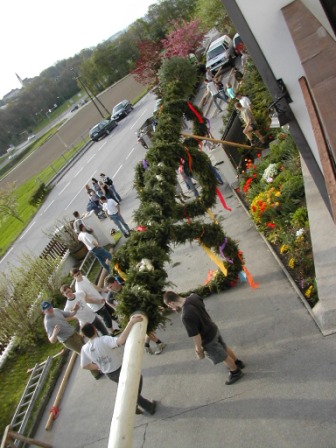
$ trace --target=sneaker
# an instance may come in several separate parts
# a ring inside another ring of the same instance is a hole
[[[156,410],[156,401],[153,400],[151,403],[149,408],[145,410],[147,411],[145,412],[147,412],[151,415],[154,415]]]
[[[143,412],[137,405],[136,410],[136,415],[140,415],[144,413]]]
[[[240,379],[244,374],[243,373],[240,369],[238,369],[234,372],[231,372],[230,370],[229,375],[227,380],[225,383],[226,385],[230,385],[234,383]]]
[[[124,235],[125,238],[129,238],[130,236],[130,234],[128,233]]]
[[[146,346],[143,348],[145,349],[145,353],[152,355],[153,355],[153,352],[151,348]]]
[[[158,343],[156,349],[154,353],[156,354],[154,355],[158,355],[161,354],[161,353],[166,346],[167,345],[163,343],[159,343],[159,345]]]
[[[235,362],[235,363],[237,367],[237,368],[241,369],[245,368],[245,364],[241,360],[237,359]]]

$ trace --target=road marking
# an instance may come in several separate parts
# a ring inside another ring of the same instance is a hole
[[[83,169],[83,167],[81,167],[78,172],[74,175],[74,178],[78,176]]]
[[[106,140],[100,147],[97,151],[98,152],[107,144]]]
[[[1,260],[0,263],[0,265],[11,252],[12,252],[13,248],[13,247],[9,249]]]
[[[142,113],[137,119],[131,127],[130,125],[130,129],[133,129],[138,121],[142,118],[142,116],[146,113],[147,109],[145,109]]]
[[[115,177],[121,169],[123,166],[124,165],[120,165],[120,166],[113,176],[112,177],[113,180]]]
[[[86,163],[88,164],[96,155],[97,154],[93,154],[88,160]]]
[[[19,239],[20,240],[26,235],[33,226],[34,225],[36,221],[33,221],[31,224],[21,236]]]
[[[70,184],[70,182],[68,182],[64,188],[58,193],[58,195],[59,197]]]
[[[47,211],[54,202],[54,199],[45,209],[42,213],[41,211],[41,216]]]
[[[134,150],[135,149],[134,146],[127,156],[126,159],[127,160],[130,156]]]

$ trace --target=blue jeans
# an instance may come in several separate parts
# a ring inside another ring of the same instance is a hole
[[[106,269],[107,272],[110,273],[110,267],[107,263],[106,265],[106,259],[111,260],[112,256],[107,250],[102,247],[94,247],[91,251],[96,258],[104,269]]]
[[[122,200],[120,196],[116,190],[113,184],[111,185],[109,185],[109,189],[112,194],[114,197],[111,198],[114,199],[117,201],[115,202],[120,202]]]
[[[124,220],[122,216],[119,214],[117,213],[113,215],[108,215],[110,218],[117,226],[124,236],[128,234],[129,234],[130,230],[129,226],[127,224]]]

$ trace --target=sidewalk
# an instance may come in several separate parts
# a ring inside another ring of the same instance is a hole
[[[178,315],[172,312],[166,330],[158,330],[158,336],[168,345],[160,356],[145,356],[142,369],[144,380],[143,395],[158,401],[157,411],[154,417],[136,416],[132,448],[169,448],[173,447],[194,448],[221,448],[225,446],[244,448],[301,448],[331,448],[336,446],[335,399],[336,356],[335,351],[336,335],[323,337],[278,264],[229,186],[221,186],[221,191],[232,211],[228,212],[218,203],[214,211],[221,221],[225,232],[237,241],[244,254],[247,267],[260,287],[252,290],[247,283],[238,285],[233,289],[205,299],[206,306],[226,341],[246,364],[244,379],[230,386],[224,385],[227,374],[224,365],[213,366],[207,360],[195,361],[192,340],[188,338]],[[116,391],[116,385],[106,378],[95,381],[87,372],[80,370],[78,360],[60,406],[60,413],[51,430],[46,432],[44,428],[54,397],[53,395],[35,438],[51,443],[54,448],[107,448]],[[205,282],[209,270],[215,267],[196,244],[188,244],[175,249],[169,269],[169,278],[179,291],[190,289]],[[221,115],[215,114],[211,124],[214,137],[220,137]]]

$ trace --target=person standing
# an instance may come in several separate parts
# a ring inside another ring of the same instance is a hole
[[[175,311],[180,310],[182,311],[181,319],[189,337],[193,337],[197,359],[202,359],[206,356],[214,365],[223,362],[229,368],[229,375],[225,384],[230,385],[239,380],[243,375],[242,370],[245,366],[243,362],[239,360],[231,348],[224,342],[216,324],[212,320],[205,308],[202,298],[196,294],[192,294],[185,298],[178,295],[172,291],[168,291],[164,293],[163,300],[167,306]]]
[[[217,100],[220,99],[225,102],[227,102],[225,94],[220,92],[214,81],[210,81],[207,79],[205,79],[204,82],[206,83],[206,87],[208,92],[212,96],[214,103],[219,111],[223,111],[219,105]]]
[[[107,275],[104,280],[104,285],[109,292],[108,301],[115,310],[118,300],[118,295],[122,289],[122,285],[118,283],[112,275]],[[161,341],[154,332],[150,333],[146,334],[145,343],[145,352],[150,355],[154,354],[157,355],[161,354],[163,350],[167,345]],[[156,345],[156,349],[152,350],[150,346],[150,341],[153,341]]]
[[[258,130],[256,121],[251,110],[242,106],[240,102],[235,104],[235,109],[239,112],[240,118],[243,123],[244,128],[243,132],[246,136],[250,142],[251,146],[256,146],[253,142],[253,135],[254,133],[263,145],[265,144],[265,139],[259,130]]]
[[[72,312],[76,305],[77,311],[77,312],[74,318],[78,319],[81,327],[88,322],[92,324],[101,334],[105,335],[109,334],[107,329],[101,320],[93,311],[88,305],[85,300],[85,292],[78,292],[74,293],[69,285],[65,284],[61,286],[60,291],[67,300],[66,305],[65,303],[64,311]]]
[[[69,312],[63,311],[57,308],[54,308],[50,302],[44,301],[41,304],[41,309],[44,315],[44,325],[49,341],[53,344],[57,342],[57,341],[61,343],[67,348],[80,354],[84,344],[82,336],[77,332],[76,332],[74,327],[68,323],[67,319],[75,316],[79,309],[79,305],[75,305],[73,311]],[[98,370],[90,373],[97,379],[100,379],[101,374]]]
[[[253,108],[251,101],[248,97],[243,95],[237,92],[236,97],[239,101],[239,102],[243,108],[248,109],[252,112]]]
[[[105,336],[98,336],[96,329],[92,324],[88,323],[82,327],[82,332],[89,340],[83,347],[81,351],[81,368],[93,371],[99,370],[115,383],[119,383],[119,379],[121,371],[123,352],[122,347],[126,342],[128,336],[134,324],[143,320],[142,316],[139,315],[131,317],[126,327],[119,337]],[[148,400],[141,395],[142,385],[143,380],[141,374],[138,392],[137,405],[149,414],[154,416],[156,409],[156,402]],[[142,413],[137,408],[136,413]]]
[[[109,262],[113,256],[104,248],[99,246],[98,242],[94,236],[88,232],[84,224],[79,224],[78,228],[80,232],[78,236],[78,240],[83,242],[87,248],[95,257],[99,262],[104,269],[109,273],[110,271],[110,267],[107,263],[107,259]]]
[[[130,236],[130,229],[129,227],[122,216],[120,212],[120,206],[117,202],[112,199],[108,199],[104,196],[101,196],[100,200],[102,204],[103,209],[108,217],[115,223],[123,235],[127,238]]]
[[[108,187],[112,193],[114,197],[115,197],[117,202],[121,202],[122,200],[122,199],[119,194],[116,190],[114,186],[114,184],[111,178],[107,176],[103,173],[100,173],[100,176],[103,181]]]
[[[84,293],[85,297],[84,298],[85,301],[94,313],[98,314],[104,321],[105,325],[111,334],[115,335],[120,333],[120,330],[113,330],[113,323],[112,318],[113,310],[110,309],[101,293],[108,292],[108,289],[100,287],[90,282],[90,281],[86,276],[82,275],[82,272],[77,268],[71,268],[70,275],[75,279],[75,291]]]

